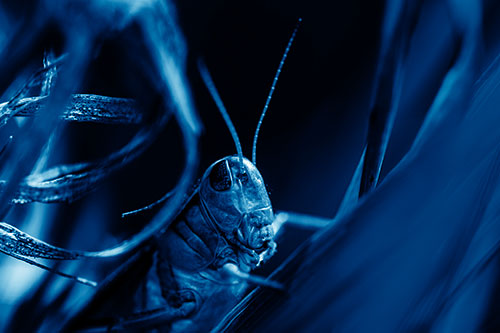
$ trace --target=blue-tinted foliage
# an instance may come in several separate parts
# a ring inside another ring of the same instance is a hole
[[[160,328],[165,330],[286,331],[398,332],[403,331],[496,331],[500,328],[498,254],[500,250],[499,199],[500,83],[500,5],[488,0],[303,2],[263,1],[244,3],[160,0],[88,1],[6,1],[0,5],[0,256],[0,331],[50,331],[88,328],[138,330]],[[300,16],[302,28],[292,30]],[[259,170],[254,166],[258,150]]]

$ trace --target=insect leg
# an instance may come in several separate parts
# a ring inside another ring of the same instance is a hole
[[[269,280],[262,277],[243,272],[234,264],[228,263],[223,266],[224,272],[238,279],[246,281],[260,286],[267,287],[278,290],[283,291],[285,287],[280,283],[276,281]]]
[[[129,329],[138,330],[145,330],[164,326],[177,320],[187,317],[190,313],[189,309],[182,307],[175,309],[168,307],[164,308],[156,309],[150,311],[140,312],[119,320],[119,322],[111,326],[106,327],[107,332],[111,331],[115,329],[120,330]]]
[[[180,289],[173,271],[170,262],[158,255],[156,264],[160,285],[162,295],[172,309],[176,311],[183,309],[188,313],[179,313],[184,317],[189,315],[198,308],[200,301],[193,290],[189,289]]]

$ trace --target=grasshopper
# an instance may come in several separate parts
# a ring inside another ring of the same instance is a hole
[[[243,295],[249,283],[276,289],[283,288],[280,284],[249,273],[274,255],[277,247],[274,237],[277,228],[271,202],[262,176],[256,166],[256,148],[259,131],[285,60],[297,31],[296,26],[284,52],[255,132],[253,143],[252,161],[244,157],[238,136],[205,65],[199,61],[198,66],[203,80],[219,109],[233,138],[238,153],[218,160],[208,167],[194,191],[187,199],[184,207],[169,227],[160,233],[145,247],[120,268],[109,281],[103,284],[97,294],[105,295],[124,285],[130,285],[126,274],[142,271],[145,277],[127,298],[130,304],[125,311],[114,311],[111,318],[102,319],[99,324],[86,322],[82,323],[87,314],[98,308],[99,300],[91,301],[83,311],[67,325],[67,329],[97,328],[116,329],[145,329],[165,327],[173,331],[197,331],[210,329]],[[131,215],[150,208],[169,197],[169,193],[157,202],[144,208],[123,215]]]

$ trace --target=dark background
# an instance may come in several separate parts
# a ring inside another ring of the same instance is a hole
[[[289,210],[333,218],[361,155],[368,123],[369,103],[375,66],[377,62],[379,34],[383,5],[379,2],[321,2],[313,3],[264,1],[251,3],[223,1],[210,2],[182,1],[177,4],[180,24],[184,31],[188,52],[188,71],[194,98],[203,125],[199,174],[217,159],[236,153],[229,131],[201,80],[195,63],[200,58],[204,59],[239,135],[245,155],[250,158],[254,132],[277,68],[287,43],[299,18],[303,20],[283,70],[260,133],[257,150],[257,164],[267,184],[276,210]],[[93,196],[105,196],[120,211],[138,208],[156,200],[173,186],[182,167],[183,153],[176,126],[172,122],[165,132],[142,157],[109,179]],[[137,95],[138,76],[127,75],[122,72],[135,66],[128,57],[133,50],[123,46],[123,40],[110,39],[105,41],[93,65],[84,88],[86,92],[115,96]],[[134,128],[113,128],[107,125],[87,125],[77,124],[67,131],[78,147],[70,152],[74,161],[102,156],[125,143]],[[149,215],[129,218],[130,224],[141,224]]]

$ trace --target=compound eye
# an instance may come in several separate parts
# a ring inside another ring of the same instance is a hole
[[[232,180],[230,168],[227,160],[223,160],[214,165],[209,175],[210,184],[213,189],[217,191],[225,191],[230,189],[232,185]]]

